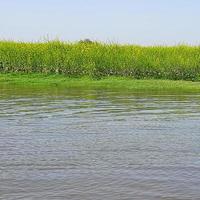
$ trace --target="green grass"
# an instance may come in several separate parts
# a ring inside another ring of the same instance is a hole
[[[72,78],[61,75],[55,75],[33,74],[13,74],[9,73],[7,74],[0,74],[0,85],[3,85],[7,84],[11,85],[38,86],[52,86],[70,88],[74,88],[105,89],[112,89],[130,90],[134,92],[150,92],[154,91],[159,92],[177,92],[175,93],[183,92],[200,93],[200,82],[184,81],[160,80],[139,80],[127,78],[114,77],[110,77],[98,80],[93,79],[89,77],[76,78]]]
[[[195,81],[199,80],[200,74],[200,46],[184,46],[184,45],[169,47],[157,46],[149,47],[145,47],[130,45],[104,44],[94,42],[90,43],[86,42],[70,43],[64,43],[59,41],[55,41],[43,43],[29,43],[6,41],[0,41],[0,73],[31,73],[54,74],[61,74],[70,77],[82,77],[86,76],[95,79],[105,78],[110,76],[121,77],[125,77],[137,79],[160,79],[183,80],[191,80]]]

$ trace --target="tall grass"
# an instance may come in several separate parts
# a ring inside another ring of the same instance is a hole
[[[71,44],[58,41],[54,41],[42,43],[26,43],[20,42],[0,41],[0,72],[3,73],[9,72],[30,73],[51,73],[64,74],[67,76],[79,77],[86,76],[97,78],[108,76],[114,76],[131,77],[139,79],[148,78],[168,79],[179,80],[198,80],[200,76],[200,46],[184,46],[184,45],[169,47],[158,46],[148,47],[129,45],[103,44],[95,42],[79,42]]]

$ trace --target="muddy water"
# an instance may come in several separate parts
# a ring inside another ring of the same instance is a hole
[[[184,94],[152,94],[134,93],[130,91],[87,90],[56,88],[32,88],[8,86],[0,86],[0,199],[12,200],[19,199],[43,199],[98,200],[127,200],[131,199],[144,200],[196,200],[200,198],[200,95]]]

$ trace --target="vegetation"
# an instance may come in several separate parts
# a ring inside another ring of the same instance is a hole
[[[29,73],[58,74],[62,74],[69,77],[81,77],[85,76],[93,78],[101,78],[110,76],[127,77],[137,79],[160,79],[183,80],[199,80],[200,74],[200,46],[186,46],[160,47],[162,46],[145,47],[130,45],[104,44],[88,40],[75,43],[64,43],[59,41],[55,41],[40,43],[29,43],[6,41],[0,41],[0,73],[5,73],[9,72],[16,73]]]
[[[191,93],[200,93],[200,86],[199,82],[185,81],[160,80],[151,79],[147,80],[139,80],[127,78],[117,77],[110,77],[104,78],[100,80],[96,80],[89,77],[76,78],[72,78],[61,75],[57,75],[31,74],[22,74],[16,73],[18,74],[5,73],[7,74],[0,74],[0,86],[3,87],[7,85],[21,85],[26,87],[32,86],[36,86],[37,88],[41,86],[62,87],[67,88],[100,89],[107,89],[118,90],[122,91],[128,90],[136,92],[143,92],[147,93],[148,92],[152,93],[153,91],[161,93]]]

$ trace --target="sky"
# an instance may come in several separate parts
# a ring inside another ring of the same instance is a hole
[[[68,41],[77,41],[81,39],[89,38],[92,40],[96,40],[105,42],[124,43],[144,45],[164,45],[185,44],[200,45],[200,0],[0,0],[0,39],[27,41],[38,41],[49,39],[58,39]]]

